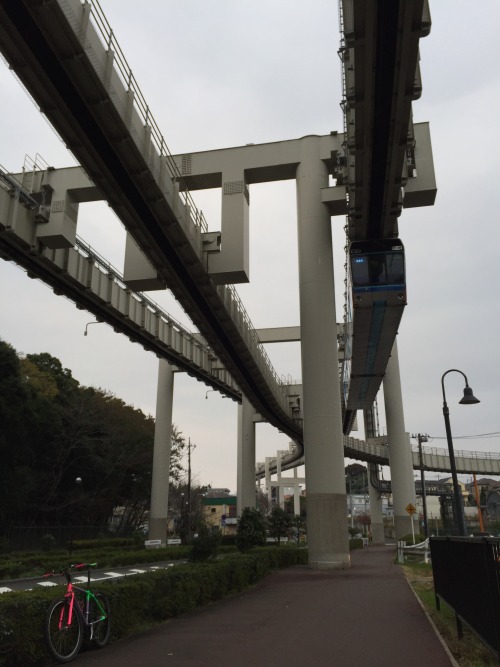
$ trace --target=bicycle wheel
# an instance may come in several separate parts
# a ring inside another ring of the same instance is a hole
[[[68,662],[74,659],[78,653],[81,647],[83,639],[83,622],[82,615],[76,603],[74,606],[71,624],[68,623],[69,616],[70,602],[65,598],[61,598],[53,601],[50,606],[45,619],[44,632],[48,647],[55,659],[62,663]]]
[[[102,593],[94,593],[95,599],[90,599],[90,611],[89,620],[92,624],[91,629],[91,640],[94,645],[99,648],[103,647],[108,643],[110,635],[110,609],[108,600]]]

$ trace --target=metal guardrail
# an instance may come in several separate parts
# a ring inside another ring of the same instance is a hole
[[[464,458],[494,460],[500,460],[500,453],[494,452],[483,452],[454,449],[455,457],[460,458]],[[448,457],[449,453],[448,449],[422,446],[422,451],[424,455],[431,455]],[[418,445],[412,444],[412,451],[418,453]]]
[[[98,0],[82,0],[82,5],[90,6],[90,14],[106,49],[113,52],[116,68],[124,85],[128,91],[132,91],[134,95],[134,103],[137,111],[147,127],[151,128],[151,139],[155,145],[161,157],[165,158],[166,163],[173,178],[179,179],[181,175],[157,123],[151,113],[150,109],[133,73],[108,21],[100,5]],[[198,210],[192,197],[187,189],[182,189],[182,195],[194,214],[194,222],[201,227],[204,231],[208,231],[208,226],[202,212]]]
[[[178,181],[181,177],[181,173],[170,152],[162,134],[141,91],[129,64],[100,5],[98,0],[82,0],[82,5],[89,6],[90,10],[90,16],[104,46],[108,51],[113,53],[116,69],[126,89],[133,92],[135,108],[145,125],[151,129],[151,139],[159,153],[160,157],[165,158],[165,162],[173,179]],[[254,359],[258,364],[262,371],[276,383],[276,387],[281,397],[282,406],[286,408],[286,401],[288,394],[286,387],[281,381],[266,352],[235,288],[231,285],[220,286],[220,297],[226,303],[224,292],[228,292],[250,334],[251,338],[247,341],[253,348]],[[190,208],[195,222],[204,232],[208,231],[208,226],[202,212],[198,210],[192,197],[187,189],[183,188],[179,194],[184,197],[186,203]]]
[[[91,258],[95,266],[112,277],[115,282],[123,288],[128,289],[119,270],[116,268],[94,249],[81,238],[77,236],[75,244],[75,248],[82,256]],[[183,325],[170,315],[164,311],[161,306],[141,292],[136,293],[132,292],[131,295],[150,309],[161,316],[171,324],[187,338],[196,339],[198,345],[203,348],[209,349],[209,345],[204,345],[200,343],[200,335],[188,331]],[[14,176],[10,175],[4,167],[0,164],[0,181],[9,191],[13,192],[20,202],[28,208],[33,209],[37,207],[38,203],[24,187]]]
[[[412,544],[408,545],[406,542],[401,540],[397,542],[398,564],[404,564],[405,560],[407,556],[414,556],[423,557],[423,562],[428,564],[430,551],[429,542],[429,538],[417,544]]]

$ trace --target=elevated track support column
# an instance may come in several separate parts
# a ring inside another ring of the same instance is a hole
[[[298,478],[298,474],[296,466],[293,471],[294,473],[294,515],[300,515],[300,488]]]
[[[272,492],[271,473],[270,469],[271,461],[271,457],[265,457],[265,481],[267,497],[268,509],[271,510],[272,504]]]
[[[173,367],[164,359],[160,359],[159,362],[155,427],[152,478],[151,503],[149,526],[149,539],[162,540],[162,545],[166,545],[166,533],[168,518],[168,502],[172,420],[174,377]]]
[[[276,459],[277,465],[276,470],[277,480],[277,484],[276,495],[277,505],[280,509],[284,509],[284,488],[282,484],[283,479],[282,474],[282,458],[283,452],[278,450]]]
[[[255,412],[254,408],[245,396],[242,396],[242,403],[238,405],[237,456],[237,512],[239,517],[245,507],[255,508],[256,504],[255,469],[255,423],[253,419]]]
[[[370,506],[372,543],[381,545],[385,543],[385,537],[382,507],[382,499],[379,491],[372,485],[372,476],[378,479],[378,465],[374,463],[368,463],[368,486]]]
[[[321,200],[321,189],[328,187],[328,169],[320,158],[320,137],[308,136],[301,139],[301,160],[296,172],[298,224],[299,289],[300,309],[305,465],[307,500],[309,565],[318,569],[346,568],[350,566],[346,510],[343,439],[337,345],[331,223],[329,212]]]
[[[412,530],[412,519],[407,510],[408,505],[416,506],[416,498],[411,449],[409,437],[405,430],[404,416],[398,357],[397,340],[395,340],[383,382],[389,453],[389,459],[394,512],[394,525],[397,538],[410,534]],[[418,534],[418,520],[413,526]]]
[[[384,544],[385,542],[381,494],[371,481],[378,480],[378,464],[368,462],[367,469],[368,488],[370,504],[371,527],[372,541],[373,544]],[[370,408],[363,411],[364,421],[365,438],[375,438],[378,434],[376,424],[376,411],[375,405]]]

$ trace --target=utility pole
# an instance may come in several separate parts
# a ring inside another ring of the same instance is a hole
[[[426,496],[425,481],[423,460],[422,447],[422,442],[428,442],[428,435],[424,435],[420,434],[412,435],[412,437],[418,439],[419,460],[421,479],[422,496],[423,514],[424,528],[424,532],[426,539],[428,536],[427,512],[426,501]]]
[[[187,521],[188,525],[187,528],[187,532],[188,544],[191,539],[191,451],[196,448],[196,444],[191,444],[190,438],[188,438],[188,477],[187,500]]]

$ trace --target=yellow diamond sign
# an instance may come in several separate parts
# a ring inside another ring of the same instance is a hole
[[[407,514],[408,513],[411,517],[416,511],[416,509],[413,504],[409,503],[406,507]]]

